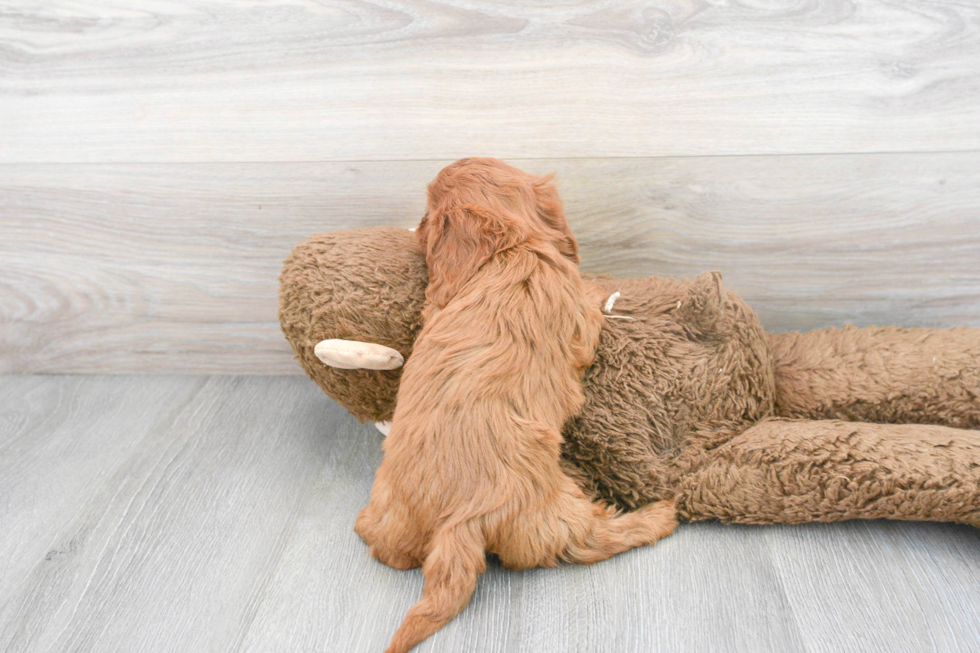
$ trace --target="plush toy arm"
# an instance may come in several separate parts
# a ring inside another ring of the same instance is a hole
[[[681,517],[692,520],[714,518],[729,522],[756,523],[794,523],[879,518],[928,521],[951,521],[980,526],[980,432],[929,425],[891,425],[858,423],[833,420],[817,421],[773,419],[758,423],[724,445],[710,451],[708,461],[681,479],[676,502]]]
[[[776,394],[776,415],[783,417],[818,419],[833,418],[869,422],[941,424],[961,428],[980,428],[980,329],[963,328],[943,329],[904,329],[892,327],[848,328],[831,328],[802,333],[794,332],[769,335],[775,368]]]

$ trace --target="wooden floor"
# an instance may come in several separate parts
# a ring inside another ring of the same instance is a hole
[[[397,572],[374,561],[351,527],[357,512],[367,501],[382,437],[370,426],[361,426],[303,377],[19,376],[0,376],[0,651],[9,652],[317,651],[380,652],[421,589],[420,572]],[[590,568],[574,566],[518,573],[490,564],[468,609],[418,651],[543,652],[758,651],[980,651],[980,530],[947,524],[876,522],[777,527],[751,527],[704,523],[683,526],[655,547],[632,551]]]

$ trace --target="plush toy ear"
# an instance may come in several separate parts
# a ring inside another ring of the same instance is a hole
[[[429,302],[440,308],[444,307],[466,282],[495,254],[527,240],[529,235],[524,221],[497,210],[474,205],[463,205],[435,211],[425,217],[416,233],[419,242],[425,252],[429,275],[429,284],[426,290],[426,297]]]
[[[717,271],[704,272],[692,281],[688,293],[680,308],[680,314],[704,336],[720,335],[720,329],[725,311],[724,296],[721,273]]]
[[[568,224],[560,197],[555,186],[552,182],[553,174],[535,179],[532,184],[535,196],[537,215],[544,224],[558,234],[559,239],[557,243],[560,252],[578,265],[580,261],[578,244]]]

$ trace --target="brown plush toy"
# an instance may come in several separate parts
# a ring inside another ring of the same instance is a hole
[[[803,333],[766,333],[748,304],[722,287],[720,273],[706,273],[692,280],[592,278],[594,292],[607,317],[595,361],[584,380],[586,403],[580,415],[564,426],[566,471],[591,495],[631,509],[656,500],[675,498],[680,518],[753,523],[824,521],[863,518],[950,521],[980,526],[980,430],[980,401],[980,329],[831,328]],[[427,282],[426,264],[411,232],[391,227],[321,233],[298,246],[287,259],[281,277],[280,324],[306,372],[325,392],[362,421],[383,422],[392,418],[402,363],[412,352]]]

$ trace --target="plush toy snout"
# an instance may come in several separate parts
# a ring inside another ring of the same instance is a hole
[[[359,369],[390,370],[400,368],[404,363],[404,358],[401,353],[391,348],[374,343],[368,343],[339,339],[329,339],[319,342],[314,348],[314,353],[325,365],[340,369]],[[385,436],[390,435],[391,421],[377,421],[373,424]]]
[[[285,262],[280,279],[280,324],[305,372],[329,395],[364,423],[390,420],[393,414],[402,365],[409,356],[419,329],[427,282],[425,260],[409,230],[390,227],[321,233],[296,246]]]

